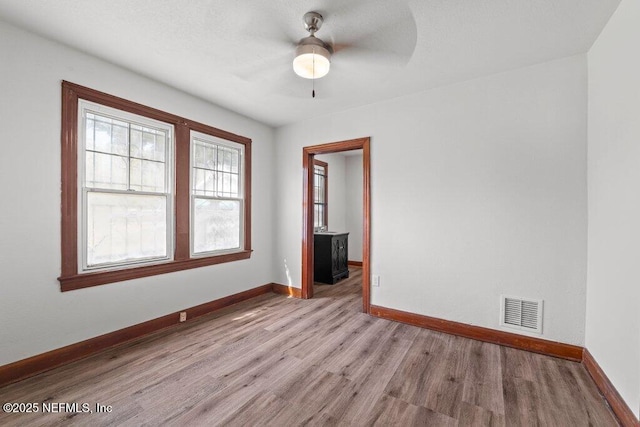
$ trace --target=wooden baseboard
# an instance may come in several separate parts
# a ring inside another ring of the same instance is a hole
[[[355,261],[349,260],[348,263],[348,265],[361,267],[363,266],[363,262],[361,261]]]
[[[302,298],[301,289],[299,288],[288,286],[276,283],[272,283],[272,292],[297,298]]]
[[[583,363],[587,371],[590,375],[603,396],[609,404],[612,410],[617,417],[623,427],[636,427],[640,426],[640,422],[630,408],[622,398],[617,390],[599,365],[588,350],[585,348],[583,354]]]
[[[6,385],[89,356],[109,348],[144,336],[157,331],[179,324],[180,312],[187,312],[187,321],[237,303],[272,291],[272,285],[268,284],[242,292],[186,309],[106,334],[73,344],[28,358],[5,365],[0,367],[0,386]]]
[[[524,350],[580,362],[582,358],[582,347],[512,333],[436,318],[421,315],[388,308],[371,305],[371,315],[382,318],[450,334]]]

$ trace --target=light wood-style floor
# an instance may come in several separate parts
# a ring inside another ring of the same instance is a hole
[[[299,300],[277,295],[266,295],[241,303],[200,319],[0,389],[0,402],[71,402],[112,405],[112,413],[44,414],[0,414],[0,425],[204,425],[244,426],[341,425],[425,426],[494,425],[613,426],[617,424],[582,364],[466,339],[379,319],[360,313],[360,269],[354,269],[352,277],[333,286],[317,286],[314,300]]]

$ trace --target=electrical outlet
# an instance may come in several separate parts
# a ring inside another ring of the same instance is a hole
[[[378,275],[372,275],[372,286],[375,287],[380,287],[380,276]]]
[[[187,319],[187,313],[185,312],[180,312],[179,317],[179,321],[181,322],[185,322]]]

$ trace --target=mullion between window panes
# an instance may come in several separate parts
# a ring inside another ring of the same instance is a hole
[[[227,156],[226,149],[222,147],[219,147],[218,149],[222,159],[220,171],[220,183],[218,196],[225,197],[225,176],[226,164]]]
[[[212,175],[214,178],[213,180],[214,184],[213,189],[210,195],[213,197],[215,197],[219,196],[219,188],[221,180],[219,174],[221,173],[217,170],[217,166],[216,168],[213,172],[212,170]]]
[[[112,155],[118,155],[118,151],[116,147],[117,141],[115,141],[115,131],[113,121],[110,121],[109,125],[110,137],[110,151]],[[113,161],[115,156],[111,156],[112,161],[111,178],[111,182],[113,182]],[[128,162],[125,162],[127,166],[128,166]]]
[[[131,127],[130,123],[128,123],[127,140],[127,147],[128,159],[129,159],[128,163],[127,172],[127,190],[131,190],[131,169],[132,165],[131,158],[132,158],[131,151],[131,143],[130,145],[131,137]]]
[[[157,134],[157,129],[153,134],[153,145],[152,150],[150,150],[152,154],[150,156],[152,160],[155,159],[155,156],[157,144],[157,139],[158,135]]]
[[[93,169],[93,174],[92,181],[95,187],[95,185],[96,177],[95,179],[96,171],[96,157],[95,152],[92,157]],[[93,138],[93,148],[95,151],[96,145],[96,132],[95,119],[91,122],[93,122],[92,130]],[[87,183],[86,180],[86,169],[85,171],[85,187]],[[86,158],[86,153],[85,155],[85,160]],[[85,149],[86,151],[86,146]]]
[[[96,145],[96,132],[95,119],[94,117],[92,129],[93,139],[93,148],[95,151]],[[95,153],[92,157],[93,169],[93,181],[95,186],[95,180],[96,180],[95,176],[96,170],[96,158]],[[85,176],[85,187],[86,185],[86,174]],[[86,153],[85,155],[85,160],[86,158]]]
[[[214,190],[215,184],[215,172],[209,169],[207,169],[203,172],[204,176],[204,195],[212,195]]]
[[[212,161],[213,157],[213,152],[212,147],[207,144],[203,144],[203,162],[204,160],[203,169],[204,169],[202,173],[203,179],[203,194],[207,195],[209,191],[209,185],[213,186],[214,179],[213,174],[209,165]],[[212,180],[209,180],[209,176],[211,176]]]
[[[221,151],[219,145],[213,145],[213,149],[215,154],[213,160],[214,177],[215,177],[214,181],[215,183],[213,191],[211,195],[216,197],[220,195],[220,187],[221,183],[220,174],[220,167]]]

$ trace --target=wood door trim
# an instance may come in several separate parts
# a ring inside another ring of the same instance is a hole
[[[477,340],[561,358],[581,362],[583,353],[583,347],[533,337],[472,325],[417,314],[379,306],[371,306],[371,315],[377,317],[404,323],[428,329]]]
[[[370,137],[364,137],[355,139],[305,147],[303,149],[303,201],[302,205],[303,211],[302,272],[301,297],[305,299],[313,298],[313,169],[314,155],[342,152],[363,149],[363,264],[362,281],[363,313],[370,313],[370,239],[371,221],[370,202],[371,198],[370,191]]]

